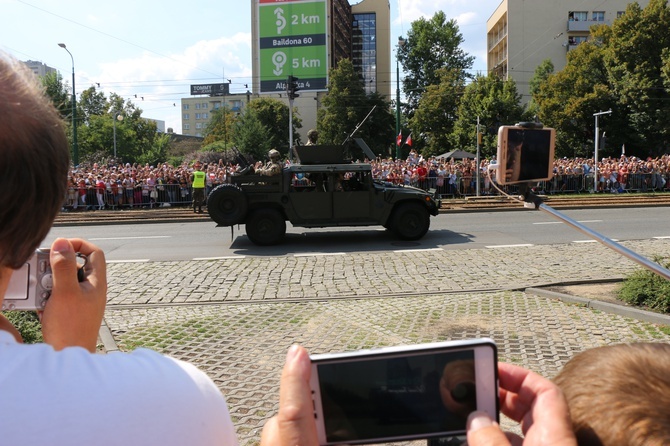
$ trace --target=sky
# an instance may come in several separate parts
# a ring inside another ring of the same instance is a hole
[[[108,96],[111,91],[131,101],[143,110],[143,117],[161,120],[178,134],[181,129],[180,98],[189,97],[191,84],[231,82],[230,93],[244,93],[252,77],[251,0],[194,0],[188,1],[156,0],[0,0],[0,49],[18,59],[39,61],[60,71],[70,87],[74,58],[76,94],[94,85]],[[473,71],[486,72],[486,21],[502,0],[389,0],[391,12],[391,39],[394,46],[398,36],[405,36],[413,21],[421,17],[430,18],[438,11],[444,11],[448,19],[456,19],[464,39],[462,50],[475,57]],[[58,43],[64,43],[72,56],[60,47]],[[393,73],[392,80],[395,87],[395,67],[389,67]]]

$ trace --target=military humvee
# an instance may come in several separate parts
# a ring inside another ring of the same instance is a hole
[[[417,188],[373,180],[371,164],[353,162],[345,146],[317,146],[298,146],[294,148],[299,162],[284,167],[281,175],[272,176],[248,175],[232,176],[230,183],[217,186],[208,196],[207,205],[209,215],[220,226],[245,225],[247,237],[256,245],[272,245],[280,243],[285,237],[287,220],[297,227],[326,227],[382,225],[402,240],[418,240],[426,234],[430,225],[430,215],[437,216],[441,204],[433,194]],[[375,156],[363,141],[356,137],[356,142],[370,160]]]

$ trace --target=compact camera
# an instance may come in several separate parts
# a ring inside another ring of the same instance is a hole
[[[334,354],[312,355],[311,387],[319,445],[330,445],[380,443],[428,438],[465,436],[467,416],[474,410],[486,411],[493,419],[498,420],[497,348],[491,339],[479,339],[393,347]]]
[[[50,297],[53,284],[52,272],[50,267],[49,258],[49,249],[40,249],[36,250],[32,257],[19,269],[14,270],[8,286],[2,306],[2,310],[17,310],[30,311],[43,310],[49,297]]]

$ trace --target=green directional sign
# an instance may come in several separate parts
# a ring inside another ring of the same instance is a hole
[[[285,91],[287,77],[291,75],[297,77],[299,88],[304,91],[325,90],[327,85],[328,62],[327,53],[327,9],[325,0],[296,0],[292,1],[270,0],[258,0],[260,85],[262,93],[281,92]]]

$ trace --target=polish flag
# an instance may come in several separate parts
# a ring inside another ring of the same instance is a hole
[[[396,139],[396,144],[397,146],[401,146],[402,142],[402,130],[398,135]]]
[[[411,146],[412,146],[412,143],[411,132],[407,139],[405,143],[406,145]]]

